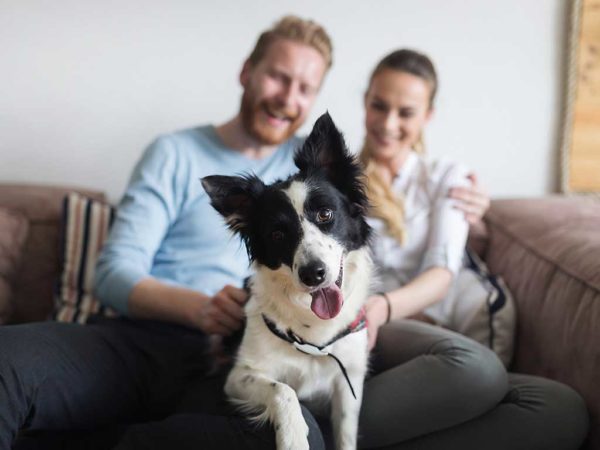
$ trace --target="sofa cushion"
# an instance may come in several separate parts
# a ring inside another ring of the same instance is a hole
[[[4,208],[0,208],[0,324],[6,323],[13,309],[12,300],[12,285],[17,272],[22,253],[23,246],[27,237],[29,225],[26,217],[22,214],[16,211]]]
[[[480,259],[476,253],[468,249],[465,253],[463,266],[455,277],[449,293],[443,301],[433,306],[433,309],[441,312],[441,324],[450,329],[466,336],[493,350],[501,360],[505,366],[509,366],[513,356],[516,325],[516,314],[513,297],[501,277],[491,274],[485,263]],[[431,306],[427,311],[432,310]]]
[[[91,314],[115,315],[113,311],[100,305],[93,295],[93,286],[96,261],[106,239],[114,214],[114,208],[109,204],[86,197],[76,193],[70,193],[65,198],[63,204],[63,223],[61,236],[62,248],[61,255],[62,267],[55,291],[55,306],[54,319],[63,322],[72,322],[85,323]]]

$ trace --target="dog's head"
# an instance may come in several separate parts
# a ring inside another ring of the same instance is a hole
[[[351,252],[363,248],[367,243],[371,231],[365,219],[368,203],[362,183],[360,166],[347,149],[342,135],[335,126],[329,114],[325,113],[318,119],[303,146],[296,152],[295,159],[299,172],[286,180],[267,185],[253,175],[240,177],[222,176],[209,176],[202,179],[202,183],[211,200],[211,204],[225,219],[231,230],[240,234],[246,245],[249,256],[259,271],[270,271],[271,279],[280,279],[288,293],[292,290],[299,294],[294,297],[322,319],[334,318],[342,308],[345,260]]]

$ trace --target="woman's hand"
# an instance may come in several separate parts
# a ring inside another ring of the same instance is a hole
[[[385,324],[387,320],[388,308],[386,300],[380,295],[373,295],[368,298],[365,306],[367,321],[368,345],[369,352],[374,346],[376,342],[379,327]]]
[[[457,187],[450,189],[449,197],[458,200],[456,208],[464,212],[467,222],[471,225],[478,223],[482,218],[490,206],[490,200],[489,196],[483,187],[479,183],[475,173],[470,173],[467,177],[471,182],[471,187]]]

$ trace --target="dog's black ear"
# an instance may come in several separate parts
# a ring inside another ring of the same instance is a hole
[[[318,118],[303,146],[296,152],[294,162],[300,170],[300,176],[308,177],[315,173],[323,173],[332,183],[337,188],[346,195],[354,205],[358,207],[361,212],[365,212],[368,203],[361,177],[362,170],[357,160],[349,151],[346,145],[342,133],[337,129],[328,111]]]
[[[211,204],[225,219],[230,229],[234,231],[243,234],[247,226],[250,213],[252,210],[256,199],[264,189],[265,185],[260,179],[253,175],[249,175],[241,177],[237,176],[226,176],[214,175],[202,178],[201,181],[204,188],[211,200]]]
[[[336,166],[340,163],[345,161],[349,157],[349,153],[346,147],[343,136],[338,130],[328,112],[326,112],[318,118],[304,144],[296,153],[294,161],[301,173],[308,173],[315,170],[321,170],[328,174],[335,171]]]

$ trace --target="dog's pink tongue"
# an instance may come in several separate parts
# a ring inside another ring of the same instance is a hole
[[[335,284],[328,287],[320,289],[312,293],[312,297],[311,310],[320,318],[324,320],[334,318],[340,312],[343,302],[343,297],[340,288]]]

